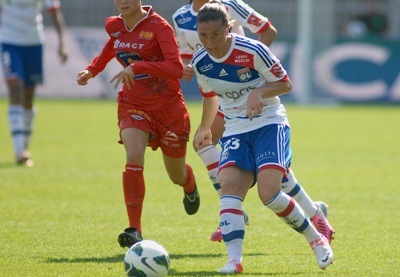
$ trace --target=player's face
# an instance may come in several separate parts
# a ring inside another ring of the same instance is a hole
[[[214,21],[202,22],[197,24],[197,30],[199,38],[202,44],[206,50],[210,55],[214,57],[219,58],[223,57],[228,51],[230,46],[229,35],[228,37],[229,31],[229,26],[224,26],[220,20],[216,20],[218,21]]]
[[[114,0],[114,3],[116,7],[123,17],[128,17],[133,15],[141,10],[141,0]]]

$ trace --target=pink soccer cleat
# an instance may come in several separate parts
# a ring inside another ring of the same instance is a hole
[[[329,223],[327,218],[329,206],[325,203],[320,201],[314,203],[316,204],[318,209],[316,215],[310,219],[313,224],[319,233],[320,233],[325,236],[329,243],[332,241],[334,233],[335,233],[333,229]]]

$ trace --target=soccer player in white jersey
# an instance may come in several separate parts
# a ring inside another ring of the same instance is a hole
[[[67,51],[65,43],[65,26],[63,16],[60,9],[60,0],[0,0],[1,18],[1,54],[4,77],[8,87],[9,99],[9,104],[8,114],[10,129],[14,146],[15,158],[17,164],[22,165],[32,166],[33,164],[28,148],[30,138],[33,127],[35,113],[33,104],[36,86],[43,83],[43,57],[44,29],[42,17],[42,12],[44,8],[48,9],[59,37],[59,54],[60,60],[63,64],[67,59]]]
[[[194,71],[191,65],[191,60],[195,52],[202,47],[201,42],[197,33],[196,21],[198,12],[203,5],[209,2],[209,0],[193,0],[187,5],[180,8],[173,14],[172,19],[180,47],[182,60],[185,66],[184,74],[182,79],[188,81],[193,77]],[[276,29],[268,18],[262,15],[241,0],[222,0],[221,3],[226,9],[232,25],[230,31],[244,36],[243,27],[245,27],[252,32],[259,35],[258,40],[268,46],[272,43],[277,33]],[[306,192],[297,180],[291,168],[282,181],[282,190],[291,196],[299,203],[318,230],[325,235],[329,242],[331,242],[334,232],[327,219],[328,207],[324,202],[313,202]],[[196,152],[203,162],[207,169],[209,177],[216,191],[220,196],[220,185],[217,176],[217,171],[220,153],[216,145],[224,130],[224,119],[222,113],[218,112],[211,126],[212,138],[212,143],[200,149],[194,146]],[[222,241],[221,229],[218,227],[211,237],[211,241]],[[244,212],[246,223],[248,224],[248,215]]]
[[[287,174],[291,158],[290,143],[290,128],[285,109],[278,96],[288,93],[292,87],[291,81],[279,61],[264,43],[235,34],[229,33],[230,23],[226,9],[217,1],[211,1],[200,9],[197,16],[197,29],[200,40],[204,47],[195,53],[192,63],[203,99],[203,110],[201,122],[194,140],[195,146],[199,148],[212,142],[211,126],[218,108],[225,116],[225,130],[220,142],[222,149],[219,163],[218,176],[221,188],[220,209],[220,225],[224,241],[228,254],[228,263],[217,272],[227,274],[243,272],[242,256],[245,227],[242,204],[249,189],[257,183],[259,199],[289,226],[304,236],[313,250],[320,268],[324,269],[333,262],[333,252],[327,239],[310,222],[300,205],[292,198],[281,190],[282,178]]]

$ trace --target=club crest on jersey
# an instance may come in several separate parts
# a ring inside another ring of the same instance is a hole
[[[153,32],[145,31],[141,31],[139,35],[139,38],[149,40],[153,38],[154,34]]]
[[[239,70],[237,70],[237,72],[238,76],[240,81],[243,82],[245,82],[249,80],[250,78],[251,80],[252,74],[249,68],[247,67]]]

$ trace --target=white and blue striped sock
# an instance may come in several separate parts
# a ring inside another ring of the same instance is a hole
[[[242,201],[243,201],[240,197],[231,195],[225,195],[220,198],[220,226],[222,235],[227,249],[229,260],[243,261],[242,260],[243,241],[245,233],[245,224],[243,214],[242,205]]]
[[[313,217],[317,212],[318,208],[297,180],[292,170],[290,169],[288,176],[283,178],[283,181],[281,185],[282,191],[289,195],[291,197],[295,199],[305,212],[309,218]]]
[[[13,142],[15,155],[19,155],[21,152],[25,151],[25,137],[24,133],[25,129],[24,124],[24,110],[22,106],[18,105],[10,105],[8,111],[8,116],[9,124]]]
[[[306,239],[310,242],[321,237],[315,228],[309,221],[303,210],[295,200],[286,194],[281,191],[276,195],[272,199],[264,204],[269,208],[288,225],[296,231],[304,235]]]

